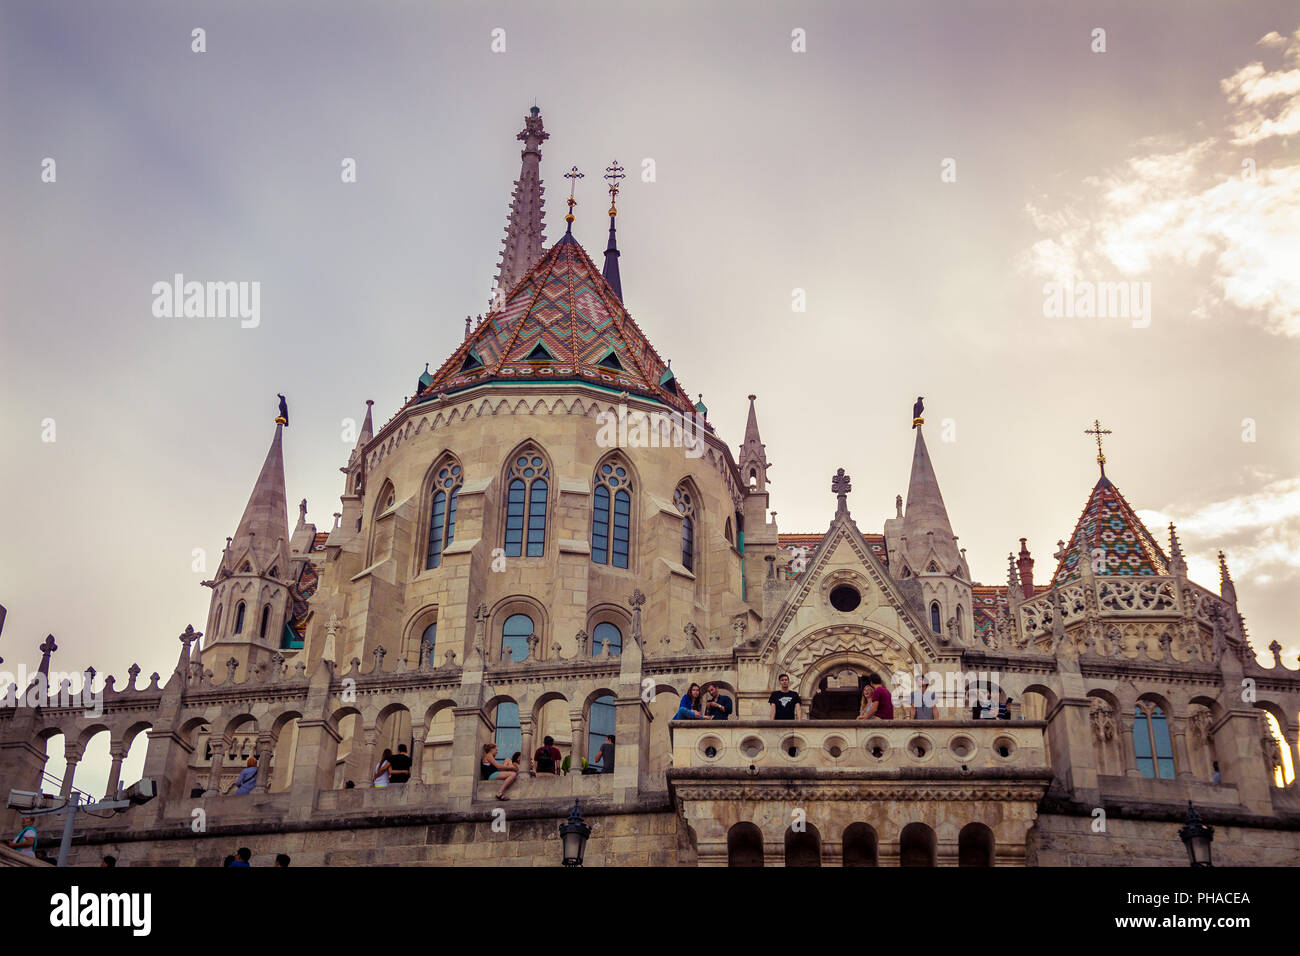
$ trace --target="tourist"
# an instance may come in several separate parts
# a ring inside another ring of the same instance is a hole
[[[997,712],[997,719],[1002,720],[1011,720],[1011,713],[1010,708],[1013,698],[1003,694],[1000,701]]]
[[[407,753],[407,748],[405,744],[399,744],[397,753],[390,756],[388,761],[390,766],[389,775],[389,784],[404,784],[409,781],[412,759]]]
[[[275,867],[280,868],[288,868],[292,859],[287,854],[281,853],[275,857]]]
[[[102,857],[101,864],[101,868],[111,868],[116,867],[117,863],[116,857],[112,855],[106,855]]]
[[[518,768],[510,761],[498,761],[495,755],[498,748],[495,743],[483,744],[483,755],[480,766],[481,780],[487,780],[500,779],[501,783],[495,795],[495,799],[504,801],[510,799],[503,795],[518,777]]]
[[[713,720],[728,720],[733,710],[733,703],[730,697],[720,694],[717,683],[711,682],[707,685],[704,709],[704,713],[707,718]]]
[[[801,703],[801,698],[798,693],[790,689],[790,679],[788,674],[780,674],[779,679],[780,690],[772,692],[769,698],[769,719],[782,720],[798,720]]]
[[[9,847],[26,856],[35,858],[36,854],[35,849],[37,844],[38,832],[34,825],[34,817],[30,815],[24,815],[21,819],[21,826],[15,837],[8,843]]]
[[[560,765],[562,758],[561,751],[556,747],[553,736],[548,735],[543,738],[543,745],[535,752],[533,760],[535,773],[560,775]]]
[[[231,854],[226,856],[222,864],[223,868],[228,868],[234,865],[237,858],[235,855]]]
[[[387,787],[390,781],[391,763],[392,753],[391,749],[386,748],[381,756],[381,760],[376,766],[372,780],[372,785],[377,788]]]
[[[256,757],[250,756],[245,767],[240,773],[235,782],[234,795],[247,795],[252,793],[257,784],[258,770]]]
[[[917,689],[911,694],[912,708],[912,719],[924,719],[931,720],[935,718],[933,702],[933,696],[928,692],[929,685],[923,677],[918,680]]]
[[[867,682],[863,689],[862,705],[858,716],[859,720],[875,718],[887,720],[892,720],[894,716],[894,711],[891,692],[884,685],[879,675],[874,672],[868,675]]]
[[[612,773],[614,769],[615,753],[615,738],[614,734],[608,734],[598,751],[594,759],[588,763],[595,773]]]
[[[351,780],[347,780],[344,785],[344,789],[355,789],[355,782]]]
[[[678,710],[671,720],[704,719],[703,708],[701,697],[700,684],[692,683],[689,687],[687,693],[683,695]]]
[[[240,847],[236,853],[236,859],[228,865],[232,868],[247,868],[251,867],[251,849],[244,847]]]
[[[1212,777],[1212,782],[1219,785],[1222,781],[1221,772],[1217,760],[1212,765],[1213,770]]]

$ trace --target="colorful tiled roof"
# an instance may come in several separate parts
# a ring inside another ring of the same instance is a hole
[[[778,535],[778,545],[783,548],[789,548],[802,547],[814,551],[824,536],[823,533],[783,533]],[[888,558],[884,535],[880,534],[863,534],[863,539],[874,555],[884,566],[888,568]]]
[[[329,536],[329,532],[319,532],[315,534],[311,550],[314,552],[326,550],[326,544]]]
[[[553,380],[582,380],[658,400],[685,414],[695,410],[680,384],[672,376],[661,386],[666,366],[578,242],[567,232],[510,292],[503,307],[482,322],[433,376],[433,381],[415,400],[491,381],[527,382]]]
[[[972,584],[972,610],[975,634],[979,638],[984,639],[994,631],[998,616],[1004,612],[1009,612],[1008,585],[990,586]],[[1049,589],[1047,585],[1035,585],[1034,596]]]
[[[1081,516],[1066,545],[1066,553],[1057,568],[1051,582],[1052,587],[1080,578],[1079,549],[1081,545],[1090,556],[1099,548],[1102,552],[1101,575],[1134,576],[1168,575],[1168,560],[1158,544],[1116,487],[1104,475],[1094,487]]]

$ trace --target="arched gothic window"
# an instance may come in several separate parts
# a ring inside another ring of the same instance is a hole
[[[433,667],[439,666],[439,662],[435,659],[435,654],[437,647],[437,622],[433,621],[423,631],[421,643],[422,648],[426,648],[427,660],[428,666]]]
[[[593,497],[592,544],[592,560],[596,563],[607,564],[626,569],[629,565],[632,484],[627,467],[619,459],[615,458],[602,463],[596,474]]]
[[[242,633],[245,613],[245,605],[242,601],[237,605],[236,612],[235,623],[233,633],[238,634]]]
[[[592,637],[592,656],[600,656],[603,652],[603,646],[606,641],[610,644],[610,656],[621,656],[622,644],[622,633],[615,624],[608,622],[603,622],[595,626]]]
[[[211,630],[213,636],[219,633],[222,621],[223,613],[223,605],[219,604],[216,613],[213,626]]]
[[[454,541],[459,489],[463,483],[462,467],[453,460],[449,460],[438,468],[433,485],[426,557],[426,569],[432,569],[440,566],[444,549]]]
[[[1173,752],[1168,720],[1160,706],[1151,701],[1141,701],[1136,704],[1133,737],[1137,768],[1143,776],[1148,778],[1175,779],[1175,770]]]
[[[495,759],[502,761],[510,759],[512,755],[522,747],[522,737],[519,707],[514,701],[502,701],[496,707],[496,727],[494,741],[499,748]]]
[[[958,605],[956,609],[956,617],[957,635],[959,639],[964,639],[963,616],[963,611],[961,605]]]
[[[586,757],[589,763],[594,759],[606,737],[615,733],[616,721],[615,697],[607,695],[596,699],[591,703],[588,714],[588,728]]]
[[[523,613],[510,615],[503,624],[502,631],[501,654],[502,661],[506,659],[506,648],[510,649],[510,660],[517,662],[526,659],[529,653],[529,645],[527,638],[534,633],[534,623],[531,617]]]
[[[697,511],[693,493],[687,485],[680,484],[674,494],[674,503],[682,516],[681,545],[681,563],[688,570],[694,571],[696,552],[696,527]]]
[[[937,634],[941,632],[941,614],[938,602],[932,602],[930,606],[930,621],[933,632]]]
[[[512,462],[507,482],[507,506],[504,548],[506,557],[543,556],[546,527],[549,469],[538,451],[530,446],[519,453]]]
[[[269,604],[263,607],[259,628],[259,638],[265,639],[269,623],[271,608]]]

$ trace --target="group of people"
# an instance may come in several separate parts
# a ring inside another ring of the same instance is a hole
[[[498,746],[494,743],[483,744],[483,753],[480,765],[480,779],[500,781],[495,798],[502,801],[509,800],[505,793],[515,782],[524,768],[521,763],[522,752],[516,752],[507,760],[497,759]],[[533,754],[532,775],[560,775],[568,772],[564,765],[564,759],[552,736],[545,735],[542,745]],[[616,738],[614,734],[607,734],[597,753],[587,760],[581,770],[582,774],[608,774],[614,771]]]
[[[734,704],[731,698],[720,693],[716,682],[708,682],[701,691],[701,685],[693,682],[681,699],[678,709],[672,720],[728,720],[734,710]]]

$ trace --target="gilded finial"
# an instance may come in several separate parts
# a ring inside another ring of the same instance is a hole
[[[1101,473],[1101,477],[1105,477],[1104,467],[1106,460],[1102,448],[1102,436],[1112,434],[1111,430],[1101,428],[1099,420],[1095,419],[1093,429],[1086,429],[1084,433],[1095,436],[1098,450],[1097,459]]]
[[[564,178],[571,180],[571,192],[567,202],[569,213],[564,217],[567,224],[566,233],[571,233],[571,226],[575,219],[573,210],[577,203],[574,193],[577,180],[583,178],[585,174],[581,173],[576,165],[569,171],[564,174]]]
[[[617,216],[616,198],[620,191],[619,182],[626,177],[624,169],[615,158],[611,165],[606,167],[604,178],[610,183],[608,189],[611,200],[609,215],[612,219]]]

